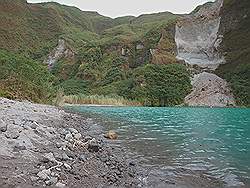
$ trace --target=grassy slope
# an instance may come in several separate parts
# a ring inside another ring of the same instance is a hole
[[[169,32],[165,24],[179,17],[167,12],[149,15],[143,15],[137,18],[129,16],[113,19],[102,16],[95,12],[85,12],[73,7],[66,6],[55,3],[27,4],[25,1],[17,0],[12,1],[4,0],[0,2],[0,23],[2,27],[0,29],[0,38],[2,41],[0,48],[20,54],[41,62],[44,58],[56,45],[59,38],[64,38],[68,44],[73,48],[76,53],[74,60],[63,59],[57,63],[52,72],[57,78],[54,84],[65,89],[67,94],[77,94],[81,93],[88,94],[120,95],[126,98],[143,100],[146,96],[135,76],[136,72],[135,67],[141,67],[145,71],[145,63],[151,63],[150,48],[160,48],[159,56],[167,57],[166,50],[173,50],[172,40],[165,34]],[[17,95],[18,98],[31,98],[26,96],[22,96],[28,89],[23,85],[19,88],[15,88],[17,92],[22,91],[22,95]],[[129,48],[129,52],[125,57],[121,57],[121,47],[125,47]],[[142,43],[145,48],[140,50],[136,49],[137,43]],[[12,90],[11,97],[15,97],[14,92],[16,91]],[[8,94],[9,89],[3,88],[2,93],[6,90]],[[166,40],[169,47],[167,49],[165,44]],[[31,99],[37,101],[37,97]],[[2,64],[3,68],[7,64]]]
[[[0,50],[0,96],[9,98],[14,99],[24,99],[37,102],[46,102],[50,101],[53,94],[53,90],[52,83],[54,78],[50,72],[44,67],[39,63],[32,60],[6,51]]]

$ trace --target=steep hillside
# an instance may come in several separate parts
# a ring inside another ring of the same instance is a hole
[[[222,0],[218,0],[214,3],[207,3],[198,7],[188,15],[177,15],[167,12],[142,15],[138,17],[128,16],[113,19],[94,12],[82,11],[78,8],[62,5],[54,2],[34,4],[30,4],[23,0],[1,0],[0,5],[0,48],[5,53],[19,54],[20,57],[40,62],[44,67],[49,66],[48,76],[54,75],[53,90],[64,90],[65,95],[102,95],[135,100],[146,105],[174,105],[183,103],[186,95],[190,93],[190,73],[194,74],[202,72],[206,69],[226,79],[231,87],[239,105],[249,105],[249,61],[249,4],[247,0],[243,0],[238,3],[234,0],[225,0],[222,7]],[[17,93],[21,90],[18,86],[10,93]],[[1,92],[5,95],[10,91],[4,87]],[[35,99],[17,95],[16,98],[24,98]],[[8,64],[2,64],[4,69]],[[219,66],[222,62],[227,63]],[[3,77],[1,81],[5,81]],[[176,88],[171,84],[175,84]]]
[[[12,99],[17,99],[28,100],[38,102],[42,102],[44,103],[50,101],[54,96],[54,90],[52,86],[54,79],[53,75],[45,68],[41,64],[30,59],[1,50],[0,51],[0,97],[6,97]]]
[[[222,52],[226,59],[227,63],[222,65],[218,68],[217,73],[227,80],[230,84],[233,90],[234,94],[237,98],[238,105],[243,105],[250,106],[250,44],[250,1],[246,0],[241,0],[240,2],[236,0],[224,0],[224,4],[222,8],[221,15],[221,19],[220,34],[224,35],[220,51]]]
[[[144,15],[138,17],[128,16],[113,19],[100,15],[96,12],[86,12],[74,7],[67,6],[52,2],[48,3],[30,4],[23,0],[14,0],[12,1],[4,0],[0,2],[0,39],[2,42],[0,48],[9,51],[19,54],[49,65],[51,72],[56,78],[53,84],[55,88],[63,88],[66,94],[79,94],[118,95],[126,98],[139,100],[144,103],[147,97],[146,93],[138,94],[145,90],[144,85],[140,85],[143,80],[137,82],[137,71],[135,68],[140,67],[141,80],[143,79],[146,69],[145,65],[149,63],[160,64],[176,63],[174,55],[175,48],[173,37],[168,36],[169,32],[174,33],[174,21],[180,16],[167,12]],[[186,73],[185,69],[180,69],[184,73]],[[157,103],[151,101],[152,105]],[[180,68],[176,66],[176,71]],[[177,103],[181,103],[180,98]],[[157,100],[152,98],[148,100]]]

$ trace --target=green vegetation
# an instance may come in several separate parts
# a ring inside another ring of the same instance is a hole
[[[189,80],[190,75],[186,70],[185,66],[177,64],[171,64],[167,65],[149,65],[145,67],[145,74],[144,72],[145,82],[146,98],[150,103],[151,106],[172,106],[182,104],[186,95],[190,93],[191,89],[190,78]]]
[[[132,104],[136,105],[140,104],[149,105],[174,105],[183,102],[184,94],[183,90],[189,91],[190,82],[188,77],[182,76],[187,74],[185,68],[177,65],[164,66],[164,64],[173,63],[177,63],[174,54],[175,49],[173,33],[174,23],[178,16],[168,12],[144,15],[137,17],[130,16],[113,19],[100,15],[95,12],[85,12],[75,7],[71,7],[52,2],[48,3],[33,4],[29,4],[24,1],[13,1],[3,0],[4,6],[0,6],[0,22],[1,26],[0,31],[0,48],[5,49],[37,61],[42,62],[45,58],[57,44],[58,39],[64,39],[68,48],[75,53],[74,57],[67,58],[63,58],[55,64],[51,71],[52,75],[41,71],[39,73],[31,74],[22,82],[35,82],[34,87],[39,87],[28,91],[24,84],[19,89],[19,87],[12,90],[6,87],[12,83],[5,78],[6,85],[1,87],[1,96],[7,96],[11,98],[26,98],[30,100],[37,101],[41,98],[42,101],[51,100],[51,90],[54,90],[55,103],[59,105],[62,103],[62,96],[67,95],[66,99],[71,102],[90,103],[104,104],[104,103],[124,105]],[[43,84],[32,78],[38,74],[45,76],[49,80],[43,80]],[[173,87],[170,83],[183,82],[172,92]],[[150,50],[158,47],[159,51],[153,57]],[[153,80],[152,76],[160,76],[162,80]],[[20,64],[24,64],[28,65],[26,58]],[[35,62],[33,63],[42,68],[46,71],[44,67]],[[149,65],[150,63],[161,64],[163,65]],[[19,67],[14,72],[20,73]],[[3,61],[6,65],[7,59]],[[49,95],[45,97],[45,92]],[[53,83],[51,80],[54,75]],[[158,85],[153,87],[154,83]],[[20,89],[22,94],[16,94],[20,92]],[[180,73],[180,77],[176,75]],[[155,88],[155,92],[151,88]],[[124,52],[122,55],[122,48]]]
[[[74,104],[87,104],[102,105],[106,105],[123,106],[141,106],[141,104],[139,102],[126,99],[120,96],[112,96],[94,95],[85,95],[79,94],[81,95],[75,95],[65,96],[63,99],[65,103]]]
[[[222,45],[222,50],[225,55],[227,63],[223,65],[221,65],[217,71],[217,74],[226,79],[230,84],[232,88],[237,101],[238,105],[243,106],[250,106],[250,51],[250,46],[249,48],[250,40],[250,19],[246,17],[244,18],[245,15],[249,15],[250,11],[250,1],[246,0],[242,0],[240,4],[237,0],[225,0],[224,3],[223,10],[222,25],[227,28],[224,32],[224,39]],[[237,19],[237,21],[234,20]]]
[[[44,67],[37,62],[30,59],[1,50],[0,51],[0,97],[6,97],[12,99],[20,99],[33,101],[38,102],[47,102],[51,100],[53,96],[53,90],[52,83],[54,78],[51,73],[48,72],[47,67]]]
[[[0,96],[16,99],[26,99],[38,102],[50,102],[54,99],[54,103],[60,105],[65,97],[69,103],[92,103],[103,104],[164,106],[171,106],[183,103],[184,97],[189,93],[191,88],[189,76],[185,66],[179,64],[176,58],[176,45],[174,39],[174,29],[176,21],[180,16],[167,12],[143,15],[137,17],[129,16],[113,19],[100,15],[96,12],[85,12],[75,7],[71,7],[52,2],[36,4],[29,4],[24,0],[1,0],[0,5],[0,55]],[[239,105],[249,106],[249,83],[250,35],[249,31],[250,23],[243,15],[249,15],[250,5],[249,0],[242,0],[240,4],[233,0],[225,0],[222,12],[222,25],[229,29],[222,31],[224,38],[221,50],[224,54],[228,63],[220,66],[216,72],[230,83]],[[60,59],[54,66],[50,72],[41,64],[45,58],[57,45],[59,39],[64,39],[67,47],[74,55]],[[239,19],[236,24],[228,25],[235,17]],[[194,12],[200,11],[200,5]],[[209,6],[209,2],[204,6]]]

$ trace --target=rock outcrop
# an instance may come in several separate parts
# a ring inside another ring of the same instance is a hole
[[[74,52],[67,47],[64,40],[63,39],[59,39],[58,44],[58,45],[48,56],[44,61],[43,63],[48,65],[49,69],[51,69],[55,63],[59,60],[64,57],[66,58],[68,57],[72,57],[74,56]]]
[[[185,103],[190,106],[214,106],[218,107],[235,106],[235,101],[227,82],[213,73],[203,72],[209,70],[210,72],[216,70],[220,64],[225,64],[225,59],[220,50],[220,46],[223,40],[223,35],[219,34],[221,20],[221,16],[220,12],[223,5],[223,0],[217,0],[213,3],[211,2],[197,8],[195,11],[178,21],[176,25],[175,40],[177,47],[177,59],[184,60],[185,62],[190,68],[194,77],[192,79],[193,90],[185,99]]]
[[[223,36],[218,34],[220,23],[220,10],[223,4],[223,0],[217,0],[217,1],[206,6],[203,6],[196,12],[186,16],[182,19],[176,24],[176,28],[175,39],[178,53],[177,58],[183,60],[187,63],[193,65],[197,65],[204,68],[215,69],[217,68],[219,64],[224,63],[224,58],[218,52],[218,48],[222,40]]]
[[[189,105],[190,106],[207,106],[226,107],[235,106],[235,101],[226,81],[216,75],[211,73],[204,72],[202,73],[194,76],[193,81],[192,79],[193,90],[185,99],[185,103]]]

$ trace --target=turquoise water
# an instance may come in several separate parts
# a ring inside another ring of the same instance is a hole
[[[112,129],[119,133],[119,139],[123,145],[136,154],[135,157],[139,158],[144,163],[148,165],[157,166],[161,169],[166,169],[180,176],[184,172],[198,172],[225,182],[226,185],[233,186],[240,186],[244,183],[246,187],[250,187],[250,109],[232,108],[154,108],[132,107],[74,107],[74,110],[82,112],[87,116],[95,117],[96,121],[105,125],[108,130]],[[180,168],[185,170],[180,171]]]

